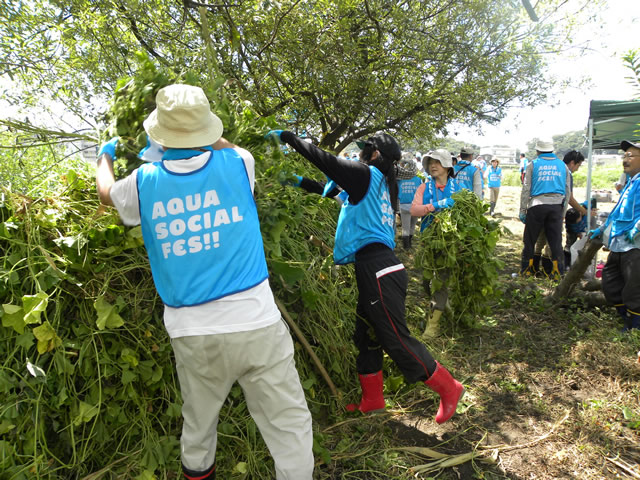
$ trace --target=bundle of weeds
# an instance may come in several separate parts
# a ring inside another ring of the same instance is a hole
[[[116,215],[100,215],[92,180],[69,174],[59,183],[64,196],[51,191],[50,196],[34,199],[6,191],[1,209],[0,238],[0,293],[2,330],[0,380],[3,407],[0,413],[1,441],[0,469],[10,478],[66,478],[84,476],[114,463],[124,471],[151,471],[176,461],[179,457],[178,431],[180,416],[179,396],[172,366],[171,350],[166,338],[139,230],[126,230],[116,223]]]
[[[162,322],[163,307],[154,287],[139,227],[123,227],[115,210],[99,206],[93,178],[69,170],[47,194],[35,199],[6,190],[0,208],[0,313],[2,325],[0,384],[3,402],[0,417],[0,470],[10,478],[80,478],[97,473],[134,478],[175,478],[180,470],[181,401],[170,343]],[[282,170],[297,171],[308,176],[319,175],[294,154],[284,155],[263,139],[264,132],[277,126],[271,118],[260,118],[249,105],[229,95],[217,97],[216,109],[225,123],[225,137],[251,151],[256,161],[256,198],[273,291],[303,332],[339,390],[354,387],[355,369],[350,338],[356,304],[352,268],[333,266],[331,251],[339,207],[332,201],[281,186],[277,180]],[[239,386],[234,386],[221,414],[217,455],[218,469],[242,478],[269,478],[273,471],[271,458],[249,415]],[[338,400],[331,394],[306,351],[296,341],[296,362],[314,420],[331,421]],[[135,95],[135,88],[156,90],[157,85],[147,79],[125,83],[129,97],[147,105],[139,110],[134,102],[128,103],[142,118],[151,107],[146,94]],[[136,123],[130,115],[129,131],[120,130],[125,148],[139,148],[142,119]],[[124,155],[121,175],[133,169],[137,160]],[[331,460],[318,435],[315,449],[327,463]],[[151,67],[142,74],[156,76]]]
[[[429,225],[419,236],[419,246],[415,255],[416,266],[422,269],[424,281],[432,294],[442,288],[447,289],[450,308],[450,319],[454,328],[460,326],[473,326],[478,315],[486,313],[493,298],[499,294],[498,271],[503,265],[494,255],[495,248],[501,233],[500,223],[485,216],[488,206],[474,194],[466,189],[453,194],[454,206],[430,215]]]

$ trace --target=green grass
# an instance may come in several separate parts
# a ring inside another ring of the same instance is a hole
[[[614,165],[594,165],[592,168],[591,182],[592,181],[591,189],[603,189],[614,190],[614,185],[618,180],[622,172],[622,167],[619,163]],[[521,186],[519,168],[503,168],[503,174],[502,185],[507,186]],[[573,174],[574,180],[574,187],[586,187],[588,169],[585,162],[578,171]]]
[[[606,189],[613,190],[615,189],[614,185],[618,180],[622,172],[622,168],[621,164],[617,164],[613,165],[593,166],[591,175],[592,189]],[[586,187],[588,169],[586,163],[573,175],[574,179],[574,187]]]

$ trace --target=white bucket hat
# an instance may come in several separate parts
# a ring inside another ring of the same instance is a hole
[[[209,102],[203,90],[199,87],[181,84],[173,84],[159,90],[156,96],[156,108],[144,122],[144,127],[150,138],[157,143],[167,148],[186,148],[201,147],[211,145],[221,138],[223,131],[223,126],[221,120],[211,112]]]
[[[443,168],[452,168],[453,166],[452,157],[449,151],[445,149],[438,149],[433,151],[429,151],[423,158],[423,166],[427,172],[428,168],[428,160],[431,158],[440,162]]]
[[[537,142],[534,148],[536,150],[540,152],[553,152],[554,148],[554,143],[550,140],[537,140]]]

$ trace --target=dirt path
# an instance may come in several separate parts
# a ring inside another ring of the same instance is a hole
[[[554,286],[548,280],[511,278],[518,269],[523,227],[517,218],[520,188],[504,187],[496,210],[511,233],[504,236],[498,245],[498,254],[505,263],[502,281],[504,292],[492,309],[494,314],[481,320],[478,328],[435,340],[428,345],[435,357],[452,371],[467,387],[467,393],[453,420],[440,427],[432,420],[437,407],[435,395],[415,388],[409,395],[397,394],[398,408],[386,422],[394,434],[395,444],[427,447],[450,454],[483,453],[475,461],[442,470],[437,478],[448,479],[497,478],[520,479],[567,479],[640,478],[640,386],[640,365],[636,360],[636,352],[640,347],[640,334],[620,335],[618,321],[609,309],[586,309],[574,303],[552,309],[543,301]],[[419,272],[412,271],[407,308],[408,320],[418,332],[423,326],[422,310],[424,306]],[[410,270],[412,255],[403,253],[403,260]],[[601,210],[610,210],[614,204],[602,204]]]

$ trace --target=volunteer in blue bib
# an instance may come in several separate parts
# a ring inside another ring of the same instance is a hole
[[[494,157],[491,161],[491,166],[487,170],[487,174],[488,186],[490,194],[490,215],[493,216],[495,208],[498,198],[501,185],[502,175],[502,170],[499,164],[499,159]]]
[[[472,164],[473,150],[468,147],[463,147],[460,152],[460,158],[454,167],[456,182],[460,189],[465,189],[474,192],[478,198],[483,199],[483,195],[484,181],[481,169]]]
[[[421,231],[425,230],[433,221],[434,213],[453,206],[454,202],[452,195],[459,190],[454,174],[452,159],[448,151],[440,149],[428,153],[423,159],[425,170],[430,172],[431,177],[425,184],[420,186],[416,192],[412,203],[411,210],[412,215],[423,218],[421,224]],[[443,286],[436,291],[432,291],[430,282],[425,282],[424,286],[428,296],[432,296],[432,303],[424,332],[422,338],[433,338],[440,334],[439,323],[447,302],[448,296],[447,288]],[[445,268],[439,275],[439,279],[443,285],[449,276],[449,271]]]
[[[243,391],[247,406],[275,461],[275,478],[284,480],[311,479],[314,467],[311,417],[295,365],[293,342],[276,305],[270,286],[254,195],[255,162],[251,153],[222,139],[223,124],[213,112],[201,87],[174,84],[158,90],[156,108],[144,122],[144,128],[161,156],[158,161],[144,164],[127,177],[116,182],[113,171],[117,139],[108,142],[100,149],[96,182],[101,203],[116,206],[124,225],[141,225],[155,286],[164,305],[164,324],[171,339],[183,403],[182,414],[181,456],[184,479],[211,480],[216,476],[217,427],[220,411],[234,383],[238,381]]]
[[[337,183],[348,195],[341,208],[335,237],[334,260],[336,264],[355,264],[355,272],[358,289],[354,341],[359,351],[356,366],[362,390],[361,403],[348,405],[347,410],[367,412],[385,409],[382,368],[384,352],[394,361],[409,383],[422,382],[440,395],[440,404],[435,420],[439,423],[445,422],[453,415],[464,388],[443,366],[433,359],[424,344],[411,335],[405,320],[405,301],[408,282],[407,272],[394,253],[394,229],[398,190],[396,179],[396,164],[401,158],[401,147],[391,135],[380,133],[356,143],[361,149],[359,162],[345,161],[313,145],[304,142],[292,132],[277,130],[268,134],[291,147]]]
[[[529,162],[525,154],[521,152],[520,157],[520,161],[519,168],[521,184],[525,183],[524,182],[524,176],[527,166]]]
[[[640,146],[640,142],[623,141],[620,148],[625,152],[622,159],[624,173],[629,175],[629,180],[621,191],[620,198],[603,225],[597,229],[590,232],[591,238],[601,238],[604,244],[610,251],[608,258],[602,273],[602,289],[608,302],[616,308],[624,324],[623,330],[640,329]]]
[[[401,231],[403,247],[406,251],[412,248],[412,240],[418,218],[412,215],[410,211],[414,196],[417,189],[423,182],[421,178],[416,175],[417,166],[413,158],[413,154],[409,153],[406,159],[404,155],[400,165],[404,171],[402,175],[398,173],[398,196],[401,224]]]
[[[552,276],[557,280],[564,272],[564,256],[562,242],[562,235],[564,215],[571,197],[571,176],[565,163],[553,153],[554,146],[551,141],[539,140],[535,146],[537,157],[527,167],[521,193],[519,218],[525,225],[523,238],[524,244],[521,260],[521,274],[534,274],[534,254],[536,242],[541,231],[545,233],[551,251],[552,269]]]

